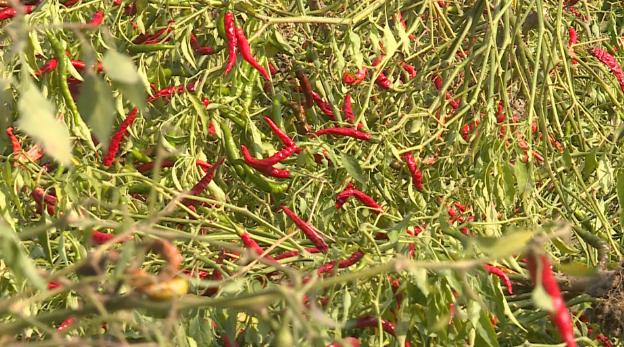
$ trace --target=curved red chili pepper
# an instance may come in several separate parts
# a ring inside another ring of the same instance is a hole
[[[275,260],[280,260],[289,258],[294,257],[300,255],[300,252],[296,250],[291,250],[293,251],[285,251],[274,257]],[[307,250],[306,251],[313,254],[316,253],[320,253],[321,251],[316,247],[310,247],[305,249]]]
[[[193,196],[198,196],[204,192],[214,177],[216,173],[216,171],[219,167],[224,161],[224,159],[220,159],[207,170],[204,175],[191,189],[189,194]],[[188,198],[187,198],[182,201],[182,203],[187,206],[194,206],[197,202]]]
[[[265,251],[256,242],[252,239],[250,234],[249,234],[245,232],[240,235],[241,239],[246,248],[252,249],[258,256],[262,256],[263,255]],[[265,258],[272,260],[276,260],[274,258],[268,255],[265,255]]]
[[[50,58],[44,65],[40,67],[38,71],[35,72],[35,75],[38,76],[49,73],[53,71],[57,68],[58,64],[58,60],[55,58]]]
[[[326,116],[332,120],[336,120],[336,117],[330,104],[322,99],[322,97],[316,92],[312,91],[312,97],[314,101],[321,110]]]
[[[62,287],[62,286],[59,282],[55,281],[49,281],[47,285],[48,290],[53,290]]]
[[[370,134],[353,128],[335,127],[331,128],[327,128],[316,131],[315,133],[317,136],[324,135],[334,135],[345,136],[354,138],[366,141],[369,141],[371,138]]]
[[[240,51],[243,58],[245,60],[263,76],[266,80],[270,80],[270,76],[264,67],[259,63],[257,61],[254,57],[251,52],[250,46],[244,32],[242,28],[236,28],[235,32]]]
[[[331,262],[329,262],[322,265],[317,269],[317,275],[320,276],[324,273],[330,272],[335,268],[336,264],[335,260]]]
[[[453,95],[448,91],[447,91],[445,96],[447,100],[453,109],[458,109],[460,104],[458,100],[454,99]],[[441,90],[443,86],[443,81],[441,77],[442,76],[436,75],[433,78],[433,82],[435,86],[438,91],[442,91]]]
[[[350,183],[344,190],[337,195],[336,200],[336,208],[340,209],[343,205],[349,198],[353,197],[363,203],[370,208],[374,210],[374,212],[378,213],[382,211],[382,207],[371,197],[363,192],[357,189]]]
[[[498,277],[503,282],[506,287],[509,294],[513,294],[513,288],[512,283],[508,275],[501,269],[497,267],[490,264],[485,264],[483,267],[486,271]]]
[[[404,160],[405,160],[409,170],[412,177],[412,182],[415,187],[418,191],[424,191],[423,176],[421,170],[418,169],[416,161],[412,153],[405,153],[403,156]]]
[[[344,105],[343,110],[345,115],[345,119],[349,122],[354,123],[355,121],[355,117],[352,108],[351,99],[351,95],[350,93],[346,93],[344,99]]]
[[[297,152],[298,148],[293,146],[289,147],[286,147],[267,158],[261,159],[257,159],[252,156],[251,155],[248,149],[245,145],[241,145],[241,150],[243,154],[245,160],[250,166],[257,167],[269,167],[274,165],[283,161],[289,157],[293,154]]]
[[[284,205],[281,205],[281,209],[308,238],[322,253],[328,252],[328,246],[320,234],[318,230],[295,214],[294,212]]]
[[[273,133],[277,136],[284,146],[289,147],[295,147],[295,153],[300,153],[301,151],[301,147],[300,149],[285,131],[284,131],[275,124],[272,119],[266,116],[262,116],[265,121],[269,126]]]
[[[355,327],[360,328],[377,328],[379,320],[376,316],[364,316],[357,319],[355,323]],[[394,324],[392,322],[382,319],[381,320],[382,329],[389,334],[396,337],[396,332]]]
[[[231,71],[234,66],[236,62],[237,53],[238,49],[238,42],[236,32],[236,26],[234,20],[234,14],[229,11],[225,13],[224,20],[224,26],[226,35],[228,50],[228,57],[227,62],[224,69],[224,75],[226,75]]]
[[[380,73],[376,80],[375,81],[376,84],[384,89],[390,89],[392,85],[392,83],[389,79],[385,74],[384,72],[380,72]],[[382,59],[381,57],[378,57],[373,60],[372,65],[373,66],[378,66]]]
[[[533,283],[536,283],[537,273],[537,265],[536,261],[539,261],[541,266],[541,274],[539,274],[542,286],[551,299],[554,311],[551,313],[551,317],[563,341],[567,347],[576,347],[577,345],[574,336],[574,327],[570,315],[560,291],[559,286],[553,274],[549,258],[545,255],[539,256],[529,256],[527,260],[528,269]]]
[[[15,135],[14,132],[14,128],[10,127],[6,129],[6,133],[9,138],[10,141],[12,146],[12,151],[14,155],[21,153],[22,149],[21,143],[20,143],[18,139]]]
[[[7,7],[1,10],[0,11],[0,21],[3,20],[14,18],[17,14],[17,10],[11,7]],[[23,13],[26,14],[31,14],[35,7],[34,5],[24,5],[23,7],[22,5]]]
[[[347,258],[339,261],[338,264],[339,268],[345,268],[350,266],[353,265],[358,262],[363,258],[364,254],[362,251],[358,250],[353,253]]]
[[[134,107],[128,115],[120,125],[118,129],[114,134],[109,145],[106,153],[103,158],[103,166],[107,167],[111,166],[114,159],[120,146],[120,144],[127,132],[128,127],[134,122],[138,114],[138,108]]]
[[[57,198],[51,193],[46,193],[41,187],[37,187],[32,191],[31,195],[37,204],[37,208],[41,214],[44,204],[46,205],[46,209],[49,215],[54,215],[56,210],[55,210],[57,202]]]
[[[417,77],[417,73],[415,67],[403,61],[401,64],[402,69],[407,72],[410,79]]]
[[[141,34],[132,42],[135,44],[155,44],[160,42],[165,35],[169,33],[173,30],[173,26],[176,22],[174,20],[170,20],[165,28],[161,28],[152,34]]]

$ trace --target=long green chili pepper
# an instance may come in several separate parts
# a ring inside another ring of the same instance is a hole
[[[175,49],[175,45],[159,44],[132,44],[127,47],[128,52],[133,53],[146,53],[166,50]]]

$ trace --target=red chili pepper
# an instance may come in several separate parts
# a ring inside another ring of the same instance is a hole
[[[216,173],[216,171],[219,167],[224,161],[224,159],[220,159],[213,165],[207,170],[204,175],[190,190],[189,194],[193,196],[198,196],[204,192],[214,177]],[[197,202],[189,198],[185,198],[181,203],[187,206],[194,206]]]
[[[49,73],[53,71],[57,68],[58,64],[58,60],[54,58],[50,58],[44,65],[40,67],[38,71],[35,72],[35,75],[38,76]]]
[[[379,320],[376,316],[364,316],[359,318],[358,318],[354,325],[358,328],[375,328],[378,326]],[[395,325],[391,322],[386,320],[381,319],[382,329],[389,334],[396,337]]]
[[[71,7],[79,3],[82,0],[67,0],[61,3],[66,7]]]
[[[374,212],[378,213],[382,211],[382,207],[370,196],[354,187],[350,182],[346,188],[337,195],[335,207],[339,210],[349,198],[353,197],[355,198],[370,208],[374,210]]]
[[[416,77],[417,75],[417,73],[415,67],[403,61],[401,64],[402,69],[408,73],[409,79],[412,79]]]
[[[266,80],[270,80],[270,76],[264,67],[259,63],[257,61],[254,57],[251,52],[250,46],[244,32],[242,28],[236,28],[235,32],[240,51],[243,58],[245,60],[263,76]]]
[[[264,250],[251,238],[250,234],[249,234],[245,232],[240,235],[240,236],[246,248],[252,249],[258,256],[262,256],[264,254]],[[274,258],[268,255],[265,255],[265,258],[272,260],[276,260]]]
[[[163,98],[168,98],[176,94],[187,92],[195,92],[195,82],[189,82],[187,85],[171,86],[155,91],[153,95],[148,98],[148,103],[151,103],[158,99]]]
[[[375,82],[376,82],[376,84],[384,89],[390,89],[392,85],[392,83],[385,74],[384,72],[381,72],[377,78]],[[373,66],[378,66],[382,59],[381,57],[378,57],[373,60],[372,65]]]
[[[369,141],[371,138],[370,134],[356,129],[351,128],[337,127],[333,127],[331,128],[327,128],[316,131],[315,133],[317,136],[330,134],[331,135],[345,136],[367,141]]]
[[[103,159],[103,165],[106,167],[110,167],[119,149],[121,142],[126,134],[128,128],[135,120],[137,116],[138,112],[138,108],[134,107],[128,115],[120,125],[118,129],[114,134],[109,145],[106,153]]]
[[[599,342],[605,347],[613,347],[613,345],[608,337],[602,334],[600,334],[594,339]]]
[[[336,120],[336,117],[330,104],[322,99],[322,97],[317,93],[313,91],[312,92],[312,97],[314,101],[321,110],[326,116],[332,120]]]
[[[363,258],[364,254],[362,251],[358,250],[353,253],[347,258],[339,261],[338,264],[339,268],[345,268],[350,266],[358,262]]]
[[[61,333],[67,330],[68,329],[75,323],[76,319],[75,317],[69,317],[63,321],[57,328],[57,332]]]
[[[0,11],[0,21],[3,20],[10,19],[16,16],[17,12],[16,8],[8,7],[1,10]],[[24,5],[23,7],[22,5],[23,13],[26,14],[31,14],[35,7],[34,5]]]
[[[330,272],[335,268],[336,262],[334,261],[330,262],[329,262],[322,265],[317,269],[317,275],[320,276],[324,273]]]
[[[161,42],[164,36],[165,36],[173,30],[173,26],[176,22],[174,20],[170,20],[165,28],[161,28],[152,34],[141,34],[132,42],[135,44],[144,44],[148,45],[151,44],[155,44]]]
[[[611,72],[616,78],[619,84],[623,92],[624,90],[624,73],[620,65],[615,58],[615,57],[610,54],[605,50],[600,48],[593,48],[590,53],[597,59],[607,66]]]
[[[6,129],[6,133],[9,138],[10,141],[12,146],[12,151],[14,155],[20,154],[22,150],[22,148],[21,144],[18,139],[15,135],[14,132],[14,128],[10,127]]]
[[[367,69],[363,67],[363,68],[357,70],[355,74],[347,71],[344,72],[342,78],[343,83],[349,85],[357,85],[363,82],[367,74]]]
[[[209,55],[214,53],[214,49],[210,47],[200,45],[198,40],[195,34],[191,32],[190,41],[191,46],[196,53],[200,55]]]
[[[352,94],[348,93],[345,95],[344,102],[344,108],[343,108],[345,116],[345,120],[349,122],[354,123],[355,121],[355,117],[352,108],[351,99],[351,95]]]
[[[156,162],[155,161],[151,161],[137,166],[135,167],[137,171],[143,174],[150,171],[154,168]],[[161,161],[160,168],[166,168],[173,167],[176,161],[172,160],[166,159]]]
[[[294,250],[292,251],[285,251],[274,257],[275,260],[279,260],[294,257],[300,255],[299,251]],[[305,250],[310,253],[314,254],[315,253],[320,253],[321,251],[316,247],[309,247],[305,249]]]
[[[404,20],[401,12],[398,12],[397,15],[399,20],[401,24],[404,29],[407,29],[407,22]],[[409,34],[408,38],[412,41],[415,40],[415,35],[413,34]]]
[[[55,209],[57,202],[57,198],[51,193],[46,193],[42,188],[38,187],[32,191],[31,195],[35,201],[38,205],[37,207],[40,212],[43,210],[43,204],[45,203],[47,211],[49,215],[54,215],[56,210]]]
[[[322,253],[328,252],[328,246],[320,234],[318,230],[295,214],[294,212],[284,205],[281,205],[281,208],[284,212],[294,223]]]
[[[485,264],[483,267],[486,271],[500,278],[500,279],[504,284],[506,286],[507,290],[510,295],[513,294],[513,290],[512,283],[508,275],[501,269],[497,267],[490,264]]]
[[[124,7],[124,15],[128,16],[132,16],[136,14],[137,12],[137,8],[136,3],[132,2]]]
[[[496,119],[498,124],[500,124],[504,122],[506,118],[505,114],[504,113],[504,107],[503,102],[504,101],[500,100],[497,107]]]
[[[62,287],[62,286],[59,282],[55,281],[49,281],[47,285],[48,290],[53,290]]]
[[[88,25],[95,27],[99,26],[103,23],[104,19],[104,12],[101,10],[95,12],[88,23]]]
[[[414,186],[417,190],[422,192],[424,190],[423,177],[422,173],[420,169],[418,169],[416,161],[412,153],[407,152],[403,156],[404,160],[405,160],[412,177],[412,182]]]
[[[255,168],[258,167],[270,167],[274,165],[283,161],[296,152],[298,148],[293,146],[289,147],[286,147],[267,158],[263,159],[257,159],[252,157],[248,149],[245,145],[241,145],[241,149],[246,163]]]
[[[460,104],[458,100],[454,99],[453,95],[448,91],[447,91],[445,96],[447,100],[453,109],[458,109]],[[441,77],[442,76],[437,75],[433,77],[433,81],[435,86],[438,91],[441,91],[443,85],[443,81]]]
[[[541,268],[540,281],[545,291],[551,298],[554,312],[551,313],[551,317],[563,341],[567,347],[576,347],[577,345],[574,336],[574,330],[571,318],[562,296],[557,282],[553,274],[549,258],[545,255],[539,256],[529,256],[527,260],[528,269],[533,283],[536,283],[537,273],[537,265],[536,261],[540,262]]]
[[[236,339],[232,340],[228,335],[224,335],[223,338],[224,346],[227,347],[237,347],[239,346],[237,342],[236,343]]]
[[[360,343],[358,339],[354,337],[347,337],[343,339],[345,342],[349,343],[351,347],[360,347]],[[333,342],[326,346],[329,347],[349,347],[337,342]]]
[[[228,52],[228,59],[224,71],[224,75],[226,75],[231,71],[234,66],[236,62],[237,53],[238,49],[238,42],[236,32],[236,26],[234,20],[234,14],[229,11],[225,13],[224,20],[224,26],[227,40]]]
[[[578,63],[575,57],[574,49],[571,47],[577,43],[577,33],[574,27],[570,26],[568,29],[569,37],[568,46],[568,50],[570,54],[572,57],[571,62],[572,64],[576,64]]]
[[[263,118],[265,121],[269,126],[274,134],[277,136],[284,146],[289,147],[295,147],[295,153],[299,153],[302,151],[301,150],[290,137],[287,133],[280,128],[273,122],[271,118],[264,116]]]

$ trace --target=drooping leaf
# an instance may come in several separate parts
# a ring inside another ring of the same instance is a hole
[[[353,157],[346,153],[341,153],[341,159],[343,166],[349,175],[351,177],[363,185],[367,183],[366,177],[364,176],[363,171],[357,159]]]
[[[132,84],[137,83],[140,79],[135,66],[131,58],[124,54],[120,53],[110,48],[105,54],[102,60],[104,70],[109,77],[114,81],[115,81],[127,84]]]
[[[79,112],[86,121],[103,146],[103,148],[107,148],[111,133],[113,129],[113,125],[115,116],[115,109],[112,91],[109,85],[100,78],[94,74],[88,74],[82,87],[78,103]]]
[[[33,83],[29,79],[22,82],[22,92],[18,104],[18,108],[20,115],[17,125],[22,130],[31,136],[42,145],[45,152],[63,165],[69,165],[71,162],[71,153],[72,149],[69,131],[66,125],[55,118],[55,109],[51,102],[46,99]]]

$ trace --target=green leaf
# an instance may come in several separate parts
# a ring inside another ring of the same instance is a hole
[[[343,166],[349,175],[353,178],[360,183],[365,185],[367,182],[366,178],[363,173],[363,171],[357,159],[353,157],[346,153],[341,153],[341,159]]]
[[[350,30],[347,35],[347,37],[350,47],[350,51],[351,57],[354,61],[358,69],[362,68],[364,64],[364,60],[363,55],[361,51],[361,40],[359,36]]]
[[[294,49],[285,39],[278,30],[274,30],[273,32],[273,36],[275,43],[276,47],[277,47],[291,55],[295,55],[296,54]]]
[[[127,84],[133,84],[139,82],[140,79],[135,66],[130,57],[111,49],[109,49],[105,54],[102,61],[104,72],[114,81],[115,81]]]
[[[42,277],[39,274],[32,259],[27,256],[23,249],[20,241],[14,231],[7,227],[4,223],[0,223],[0,256],[4,261],[9,269],[13,272],[18,279],[26,279],[39,290],[46,290],[46,284]]]
[[[417,268],[410,271],[410,273],[416,284],[416,285],[425,297],[429,296],[430,291],[429,284],[427,281],[427,272],[426,270],[421,268]]]
[[[389,57],[392,56],[397,49],[398,48],[398,44],[396,40],[388,23],[387,22],[385,28],[384,26],[384,31],[383,44],[384,50]]]
[[[537,307],[552,313],[554,310],[552,299],[544,289],[542,285],[536,285],[533,291],[531,296],[533,301]]]
[[[598,166],[598,163],[596,155],[596,149],[593,149],[590,153],[586,154],[585,158],[585,162],[582,171],[582,175],[584,179],[586,179],[595,171]]]
[[[113,95],[110,86],[94,74],[90,73],[86,78],[79,97],[78,104],[79,111],[99,140],[102,144],[104,148],[108,147],[110,136],[113,126],[115,115],[115,111]]]
[[[518,185],[518,191],[523,194],[529,191],[529,182],[528,171],[526,165],[518,161],[513,167],[514,174]]]
[[[502,166],[505,195],[506,203],[510,206],[513,202],[515,197],[516,191],[514,174],[512,166],[508,163],[504,163]]]
[[[558,270],[563,273],[567,275],[578,277],[583,276],[590,276],[596,274],[596,269],[589,267],[585,264],[578,262],[574,262],[570,263],[562,263],[558,266]]]
[[[485,254],[494,258],[501,258],[510,256],[521,252],[529,241],[533,238],[534,232],[531,230],[526,230],[522,231],[518,231],[510,233],[500,238],[480,237],[475,238]]]
[[[140,81],[135,82],[137,83],[128,84],[119,82],[117,83],[114,82],[113,85],[120,90],[124,97],[125,97],[134,105],[141,110],[145,108],[146,104],[146,100],[147,94],[145,89],[145,85]]]
[[[66,125],[54,118],[55,111],[54,107],[28,79],[22,82],[22,93],[18,103],[18,109],[21,116],[17,122],[19,128],[31,136],[42,145],[45,152],[63,165],[69,165],[71,162],[71,153],[72,149],[69,131]]]

